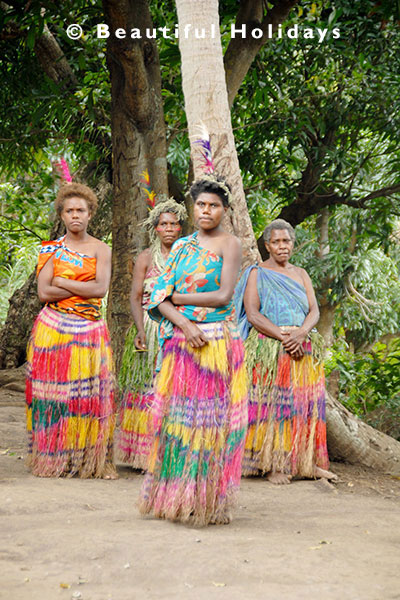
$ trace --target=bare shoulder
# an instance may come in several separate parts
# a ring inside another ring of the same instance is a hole
[[[91,240],[95,248],[96,252],[96,254],[107,257],[111,256],[111,248],[104,242],[98,239],[93,237]]]
[[[141,252],[137,257],[136,259],[134,269],[135,267],[136,273],[138,270],[142,270],[146,271],[150,266],[152,262],[152,253],[150,248],[147,248]]]
[[[146,249],[139,253],[139,255],[137,257],[136,262],[149,264],[151,262],[152,258],[152,253],[150,248],[146,248]]]
[[[298,267],[293,265],[294,268],[296,273],[297,274],[301,277],[304,283],[310,284],[311,282],[310,276],[304,268]]]
[[[242,244],[239,238],[234,235],[227,232],[224,232],[221,242],[224,244],[225,249],[229,249],[229,251],[232,251],[232,249],[236,249],[241,250],[242,246]]]

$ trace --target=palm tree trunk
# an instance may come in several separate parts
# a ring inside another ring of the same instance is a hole
[[[244,266],[255,262],[258,256],[258,252],[246,203],[232,128],[223,60],[219,26],[218,0],[176,0],[180,35],[179,44],[182,61],[182,79],[189,133],[191,140],[197,136],[196,128],[202,121],[206,126],[211,136],[211,143],[216,171],[227,179],[232,188],[234,203],[232,214],[226,219],[225,226],[241,239],[243,247]],[[192,155],[195,177],[201,175],[198,152],[194,151]]]

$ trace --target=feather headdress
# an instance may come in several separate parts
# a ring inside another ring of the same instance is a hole
[[[146,196],[146,201],[150,209],[154,209],[156,201],[156,194],[152,189],[150,181],[149,173],[147,169],[145,169],[141,174],[142,178],[141,181],[143,185],[143,190]]]
[[[209,134],[205,125],[201,122],[198,128],[198,135],[193,143],[200,146],[200,151],[204,161],[202,168],[205,174],[210,174],[214,173],[215,168],[213,163],[211,147],[210,138]]]
[[[53,163],[60,177],[64,183],[72,183],[72,177],[70,173],[68,165],[66,161],[62,156],[60,160]]]
[[[142,177],[143,188],[146,198],[146,202],[150,210],[148,215],[145,219],[141,221],[140,225],[146,228],[149,234],[150,240],[152,244],[158,239],[155,228],[162,213],[171,213],[175,214],[180,222],[186,220],[187,214],[185,206],[178,203],[173,197],[169,198],[164,194],[156,195],[151,186],[148,170],[146,169],[141,173]]]
[[[219,176],[215,171],[215,167],[212,155],[210,137],[207,129],[204,123],[201,121],[197,128],[197,132],[195,138],[193,140],[193,144],[197,144],[202,157],[202,162],[201,167],[204,173],[204,175],[196,179],[195,184],[201,181],[209,181],[214,183],[223,191],[229,206],[232,206],[232,202],[233,200],[230,188],[225,181],[223,177]]]

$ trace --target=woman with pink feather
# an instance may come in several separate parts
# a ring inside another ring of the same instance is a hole
[[[66,163],[62,161],[65,184],[61,186],[55,201],[55,208],[66,228],[66,235],[54,241],[43,242],[37,267],[39,299],[45,304],[35,322],[28,347],[28,365],[26,389],[27,413],[27,427],[30,440],[28,461],[34,475],[45,477],[69,476],[115,478],[116,473],[112,458],[112,444],[115,421],[114,388],[111,348],[107,327],[100,314],[101,300],[107,293],[111,272],[111,250],[106,244],[87,233],[88,225],[97,207],[97,197],[88,186],[72,182]]]

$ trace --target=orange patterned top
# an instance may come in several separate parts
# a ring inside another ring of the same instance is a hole
[[[77,281],[90,281],[95,279],[96,275],[96,258],[79,253],[66,247],[64,242],[65,236],[54,241],[42,242],[42,248],[38,259],[37,276],[49,259],[53,257],[53,263],[54,277],[58,276]],[[72,314],[91,320],[97,320],[101,318],[100,310],[101,304],[101,298],[83,298],[79,296],[72,296],[66,299],[47,303],[49,307],[60,312]]]

